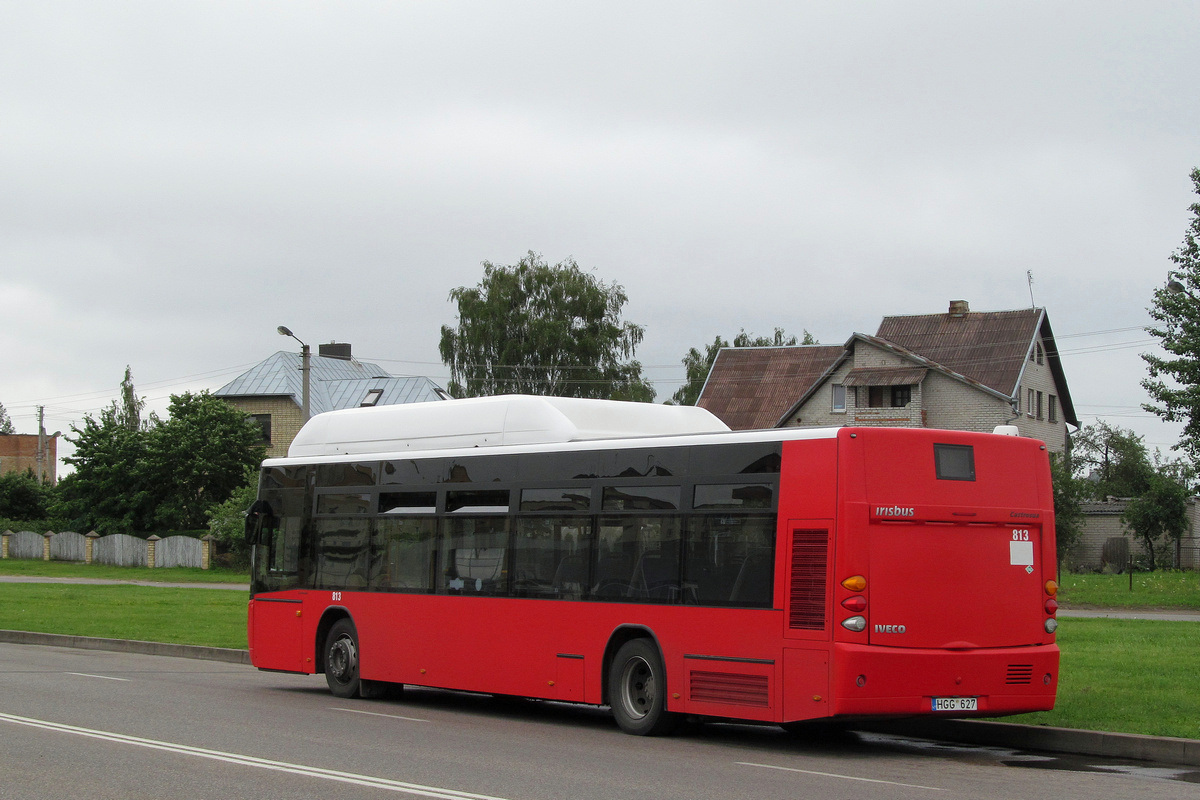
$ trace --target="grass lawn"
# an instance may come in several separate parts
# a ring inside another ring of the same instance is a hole
[[[183,588],[117,585],[0,583],[0,628],[15,630],[244,649],[247,645],[246,628],[247,593],[221,589]]]
[[[1131,574],[1065,574],[1060,577],[1059,601],[1067,608],[1123,608],[1200,610],[1200,571],[1158,571],[1153,573],[1137,572]]]
[[[1052,711],[1006,718],[1002,721],[1073,728],[1200,739],[1200,692],[1196,688],[1200,678],[1200,623],[1192,622],[1068,618],[1061,620],[1057,638],[1062,654],[1056,708]]]
[[[49,577],[71,577],[113,580],[200,583],[249,583],[248,573],[239,571],[215,568],[207,570],[186,567],[158,568],[121,567],[73,562],[18,559],[0,559],[0,575],[15,575]]]

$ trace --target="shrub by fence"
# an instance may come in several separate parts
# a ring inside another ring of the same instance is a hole
[[[143,539],[126,534],[114,534],[102,537],[94,532],[85,535],[74,532],[45,533],[4,531],[1,535],[0,558],[55,560],[105,564],[115,566],[170,567],[180,566],[206,569],[210,567],[214,541],[213,536],[205,536],[200,539],[181,535]]]

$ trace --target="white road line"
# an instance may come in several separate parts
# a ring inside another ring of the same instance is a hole
[[[148,739],[41,720],[0,713],[0,722],[4,722],[117,743],[209,759],[228,763],[344,783],[445,800],[504,800],[504,798],[406,782],[260,758],[244,755]]]
[[[75,672],[68,672],[64,674],[85,677],[96,678],[116,681],[131,682],[131,679],[117,677]]]
[[[734,762],[738,765],[785,771],[832,778],[871,783],[891,785],[901,787],[922,789],[934,791],[946,791],[946,789],[937,787],[909,784],[885,780],[867,778],[831,773],[747,762]]]
[[[405,721],[419,722],[423,723],[428,722],[430,720],[396,715],[373,712],[362,710],[340,707],[330,707],[331,710],[380,717]]]

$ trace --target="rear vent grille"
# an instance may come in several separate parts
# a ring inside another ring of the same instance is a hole
[[[693,701],[764,707],[769,707],[769,676],[761,675],[726,673],[705,671],[692,671],[689,676],[689,698]]]
[[[1027,685],[1032,682],[1033,670],[1033,665],[1009,665],[1007,669],[1006,684],[1011,685]]]
[[[789,625],[791,629],[806,630],[824,630],[826,623],[827,570],[828,548],[828,530],[794,530],[793,535],[789,613]]]

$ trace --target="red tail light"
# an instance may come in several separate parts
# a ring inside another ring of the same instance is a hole
[[[861,613],[866,609],[867,605],[866,598],[860,595],[856,595],[842,600],[843,607],[855,613]]]

